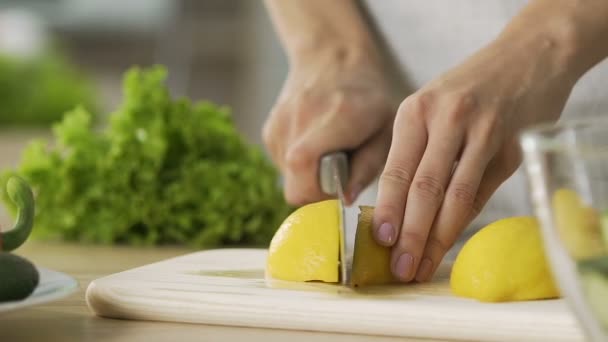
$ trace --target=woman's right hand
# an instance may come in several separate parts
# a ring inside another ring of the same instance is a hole
[[[284,176],[284,192],[286,200],[293,205],[300,205],[325,199],[318,180],[318,168],[321,157],[327,153],[345,150],[351,152],[349,183],[345,187],[346,200],[350,203],[354,202],[360,192],[372,182],[382,169],[390,146],[392,129],[396,108],[390,101],[390,86],[382,71],[378,59],[358,56],[354,57],[343,51],[327,53],[317,51],[308,58],[302,56],[292,65],[281,92],[264,126],[263,133],[264,142],[272,157]]]

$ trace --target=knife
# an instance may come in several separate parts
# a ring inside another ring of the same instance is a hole
[[[344,152],[335,152],[325,155],[321,158],[319,172],[321,189],[326,194],[332,196],[336,196],[338,200],[338,210],[339,226],[341,230],[340,235],[340,251],[339,260],[340,280],[341,284],[346,285],[350,284],[350,273],[352,262],[352,258],[353,254],[346,242],[347,233],[345,219],[344,185],[347,183],[349,175],[348,155]]]

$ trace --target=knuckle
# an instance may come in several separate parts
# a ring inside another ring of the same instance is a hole
[[[452,188],[449,195],[450,196],[459,203],[467,207],[471,207],[474,203],[476,194],[474,188],[475,187],[468,183],[455,183]]]
[[[396,204],[392,204],[395,202],[379,202],[374,210],[374,215],[377,219],[377,221],[383,222],[387,222],[396,223],[399,227],[401,224],[401,219],[400,219],[403,215],[403,207]]]
[[[432,93],[428,92],[424,92],[420,93],[415,93],[407,97],[400,105],[397,112],[401,115],[407,115],[415,118],[416,119],[423,119],[431,104],[433,97]]]
[[[394,165],[386,168],[383,172],[380,177],[381,182],[385,182],[392,186],[397,186],[405,188],[409,188],[411,184],[413,177],[413,173],[403,166]]]
[[[475,109],[477,105],[477,100],[476,96],[473,91],[469,90],[458,92],[453,95],[452,94],[455,107],[456,108],[467,111],[470,111]]]
[[[331,112],[335,115],[338,113],[342,113],[352,111],[353,109],[352,103],[346,96],[343,92],[338,92],[334,94],[333,94],[332,98],[333,104]]]
[[[300,145],[293,148],[289,149],[285,157],[285,164],[288,169],[293,170],[300,170],[307,167],[313,159],[312,153],[309,148],[304,145]]]
[[[401,234],[400,237],[400,241],[402,246],[408,245],[409,246],[424,246],[426,242],[427,238],[427,236],[421,232],[409,230],[404,229]]]
[[[457,127],[460,126],[467,121],[470,114],[470,111],[465,110],[460,107],[456,105],[449,108],[447,112],[445,112],[445,119],[448,123]]]
[[[460,124],[467,120],[476,107],[476,101],[475,97],[472,93],[468,92],[461,92],[449,96],[449,103],[450,109],[447,113],[447,119],[451,122]]]
[[[285,186],[284,193],[285,200],[289,205],[296,206],[301,206],[309,203],[313,201],[314,196],[310,193],[293,184],[288,184]]]
[[[417,194],[422,197],[430,200],[439,202],[443,199],[444,191],[444,187],[437,177],[429,175],[419,176],[415,181],[414,187]]]
[[[433,235],[431,236],[430,236],[427,242],[427,247],[429,250],[433,250],[438,251],[442,253],[444,253],[451,249],[454,243],[452,240],[447,240]]]

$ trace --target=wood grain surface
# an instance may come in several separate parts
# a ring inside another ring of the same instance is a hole
[[[354,290],[337,285],[318,283],[293,283],[264,279],[266,251],[254,249],[224,249],[194,253],[137,268],[93,281],[87,291],[88,305],[100,316],[125,319],[182,322],[247,327],[286,329],[403,337],[467,340],[506,341],[571,341],[584,340],[579,326],[563,300],[552,300],[494,304],[487,304],[451,296],[448,282],[449,267],[444,266],[432,283],[407,286],[385,286]]]

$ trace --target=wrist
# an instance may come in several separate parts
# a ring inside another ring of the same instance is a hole
[[[364,65],[380,65],[380,56],[376,46],[371,40],[365,39],[353,39],[347,40],[336,37],[309,35],[307,38],[293,42],[287,51],[290,66],[295,68],[304,67],[309,65],[318,63],[334,65],[341,68],[347,68],[356,67]]]

